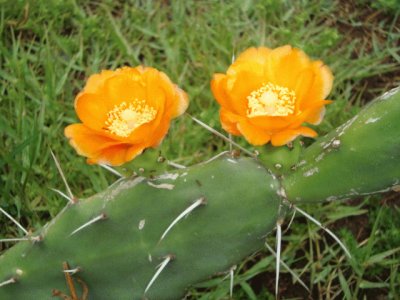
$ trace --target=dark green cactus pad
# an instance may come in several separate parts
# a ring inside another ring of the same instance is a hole
[[[295,171],[285,176],[283,182],[289,201],[296,202],[333,201],[397,189],[400,184],[400,89],[394,89],[366,106],[359,114],[326,136],[318,140],[303,152]]]
[[[41,231],[32,236],[40,235],[42,240],[21,242],[0,257],[0,282],[17,281],[0,287],[0,299],[53,299],[51,290],[56,289],[70,296],[63,273],[63,262],[67,262],[71,269],[80,268],[79,272],[72,276],[80,296],[82,292],[77,281],[79,277],[87,286],[90,299],[179,299],[190,285],[202,281],[219,272],[228,272],[232,266],[248,255],[262,248],[265,235],[275,227],[281,200],[276,191],[280,189],[278,181],[253,159],[235,159],[226,156],[206,164],[202,164],[151,180],[140,177],[118,181],[104,192],[69,206]],[[160,239],[172,222],[189,207],[195,207],[186,217],[182,218]],[[157,267],[161,262],[168,263],[145,294],[145,289],[157,271]],[[78,229],[89,222],[88,226]]]

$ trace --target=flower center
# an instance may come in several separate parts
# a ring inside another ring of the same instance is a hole
[[[287,116],[294,113],[295,103],[296,99],[295,92],[285,87],[284,87],[270,83],[267,83],[257,90],[254,91],[247,97],[248,103],[247,117],[270,116]]]
[[[148,106],[144,100],[135,99],[135,100],[128,104],[125,101],[118,105],[115,105],[112,110],[108,112],[108,118],[105,124],[107,129],[112,133],[116,135],[122,137],[127,137],[138,127],[153,120],[158,112],[152,107]]]

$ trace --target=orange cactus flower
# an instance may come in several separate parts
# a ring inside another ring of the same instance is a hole
[[[332,102],[324,99],[331,92],[333,77],[329,68],[320,61],[311,61],[304,52],[287,45],[273,49],[263,47],[246,49],[228,69],[226,74],[214,74],[211,84],[212,91],[217,101],[221,106],[220,117],[223,129],[234,135],[242,135],[250,143],[254,145],[263,145],[270,142],[275,146],[285,145],[300,135],[314,137],[318,134],[309,127],[303,126],[303,123],[317,124],[321,122],[325,111],[325,105]]]
[[[146,148],[158,146],[168,131],[171,119],[181,115],[186,109],[188,105],[188,98],[186,93],[170,81],[166,74],[153,68],[139,66],[134,68],[124,67],[114,71],[104,70],[100,73],[90,76],[83,90],[77,96],[75,100],[75,110],[82,123],[69,125],[65,130],[65,136],[70,139],[70,143],[79,154],[88,157],[87,162],[91,164],[100,163],[116,166],[132,160]]]

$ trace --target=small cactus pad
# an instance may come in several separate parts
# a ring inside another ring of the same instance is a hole
[[[302,202],[331,201],[344,199],[396,189],[400,184],[400,88],[390,91],[368,105],[358,114],[350,120],[329,134],[317,141],[304,151],[293,173],[286,175],[283,183],[289,200],[293,202]]]

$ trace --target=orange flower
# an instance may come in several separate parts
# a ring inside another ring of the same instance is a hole
[[[215,74],[211,83],[212,91],[217,101],[221,105],[220,116],[222,126],[225,130],[234,135],[243,135],[248,142],[254,145],[261,145],[271,142],[275,146],[281,146],[293,140],[299,135],[314,137],[318,134],[310,128],[301,125],[304,123],[317,124],[322,120],[325,110],[325,105],[332,101],[325,100],[332,87],[333,77],[328,67],[320,61],[311,61],[304,52],[287,45],[274,49],[269,49],[264,47],[248,49],[240,55],[228,69],[226,74]]]
[[[167,75],[153,68],[139,66],[134,68],[124,67],[115,71],[105,70],[98,74],[90,76],[83,91],[78,94],[75,100],[75,108],[78,116],[82,123],[69,125],[65,130],[66,137],[70,139],[70,143],[80,155],[86,156],[88,164],[101,163],[117,166],[131,160],[142,152],[145,148],[158,146],[168,131],[171,119],[181,115],[186,109],[188,105],[188,98],[185,92],[171,82]]]

